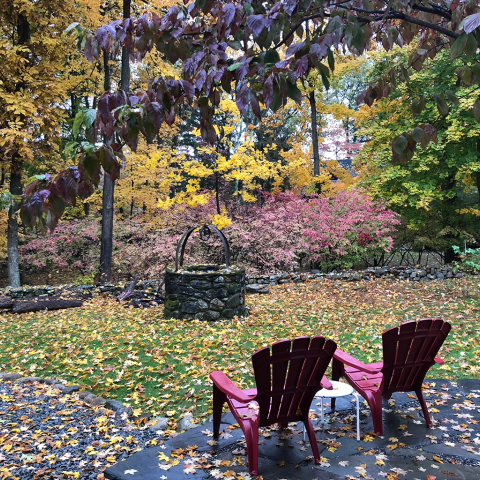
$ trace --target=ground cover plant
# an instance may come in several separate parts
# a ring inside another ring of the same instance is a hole
[[[453,329],[441,352],[446,366],[432,368],[429,375],[438,378],[480,377],[480,352],[477,322],[480,310],[479,281],[474,276],[467,279],[428,283],[400,282],[380,279],[367,282],[314,281],[299,285],[287,284],[273,287],[269,296],[247,296],[247,304],[253,308],[246,319],[212,323],[196,321],[164,320],[162,308],[143,310],[126,309],[112,299],[98,296],[81,309],[0,317],[0,366],[2,370],[44,377],[56,375],[72,383],[80,384],[105,398],[115,398],[130,404],[137,412],[148,411],[171,417],[170,427],[174,429],[176,421],[189,411],[199,420],[209,415],[211,404],[211,384],[208,376],[211,371],[219,369],[226,371],[241,388],[253,385],[250,357],[255,350],[280,339],[303,335],[321,334],[336,341],[342,348],[362,360],[370,362],[380,360],[381,350],[381,334],[387,327],[422,317],[441,317],[452,323]]]

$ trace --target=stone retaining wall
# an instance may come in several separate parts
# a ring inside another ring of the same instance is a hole
[[[116,296],[125,291],[131,282],[120,282],[111,284],[99,285],[82,285],[70,284],[50,286],[51,285],[35,286],[26,286],[18,288],[12,288],[0,289],[0,293],[14,299],[19,298],[23,298],[47,296],[72,295],[85,298],[89,298],[98,293]],[[135,287],[135,290],[147,290],[155,291],[161,283],[160,279],[139,281]]]
[[[467,274],[463,270],[451,265],[436,266],[413,268],[400,266],[390,267],[374,267],[361,271],[346,270],[344,271],[334,271],[326,274],[314,269],[310,272],[290,274],[292,273],[279,273],[272,275],[248,276],[246,278],[247,284],[266,284],[274,285],[288,283],[301,283],[310,279],[323,279],[353,281],[368,280],[372,278],[393,278],[401,280],[427,282],[437,280],[441,280],[449,278],[462,278]],[[472,275],[479,275],[475,271]]]
[[[267,284],[274,285],[286,283],[301,283],[308,279],[320,278],[336,280],[357,281],[381,277],[412,281],[420,281],[425,282],[450,278],[459,278],[471,274],[451,265],[413,268],[400,266],[392,267],[381,267],[371,268],[361,271],[335,271],[327,274],[321,273],[317,270],[303,273],[279,273],[268,275],[245,276],[245,283],[250,284]],[[89,298],[94,294],[102,293],[103,294],[117,296],[127,288],[130,282],[120,282],[120,283],[101,285],[77,285],[73,284],[50,286],[50,285],[0,289],[0,294],[16,299],[41,296],[66,295],[74,295],[85,298]],[[156,290],[162,280],[155,279],[142,281],[136,285],[135,290]],[[472,275],[479,275],[475,271]]]

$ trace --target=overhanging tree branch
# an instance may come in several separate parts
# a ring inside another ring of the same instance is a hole
[[[429,13],[440,16],[449,20],[451,20],[451,11],[449,12],[445,10],[441,9],[437,7],[429,8],[419,4],[416,3],[412,5],[412,9]]]
[[[283,39],[272,48],[276,49],[280,47],[286,43],[286,42],[295,32],[302,24],[302,23],[319,18],[329,17],[330,15],[327,13],[322,12],[321,14],[314,15],[307,17],[303,18],[299,23],[295,25]]]
[[[418,19],[409,15],[399,12],[393,12],[388,15],[387,19],[396,19],[403,20],[407,22],[428,28],[434,30],[447,36],[455,39],[459,37],[459,34],[451,30],[433,23]]]

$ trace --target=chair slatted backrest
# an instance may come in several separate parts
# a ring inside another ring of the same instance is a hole
[[[434,359],[451,329],[451,325],[439,318],[433,319],[422,319],[417,322],[411,321],[383,332],[383,368],[384,382],[383,393],[414,390],[420,387],[429,368],[436,363]]]
[[[319,336],[313,337],[298,337],[292,340],[283,340],[273,344],[271,350],[267,347],[254,353],[252,360],[257,389],[256,399],[260,408],[260,425],[269,425],[273,423],[298,420],[303,414],[308,415],[308,410],[316,392],[322,388],[320,382],[331,360],[336,349],[336,344],[332,341]]]

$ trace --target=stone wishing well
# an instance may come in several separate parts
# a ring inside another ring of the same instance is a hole
[[[199,225],[189,229],[184,235],[177,246],[175,268],[168,268],[165,277],[165,318],[210,320],[230,319],[236,316],[241,316],[247,313],[245,305],[245,268],[230,266],[230,254],[228,242],[222,232],[212,225]],[[225,254],[225,265],[190,265],[182,266],[186,243],[191,234],[200,228],[200,240],[209,241],[212,231],[218,234],[223,243]]]

